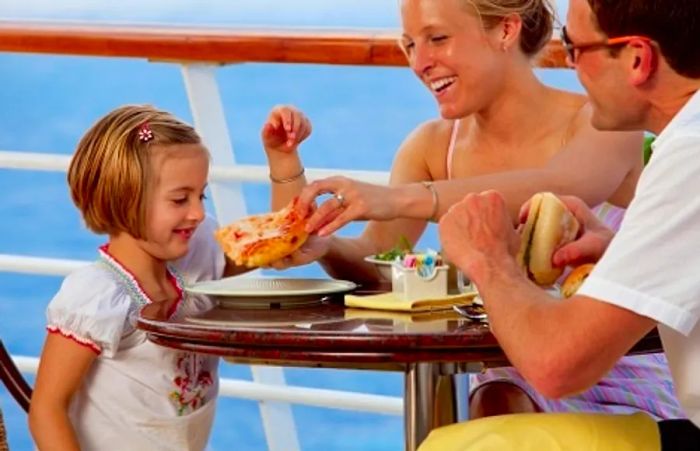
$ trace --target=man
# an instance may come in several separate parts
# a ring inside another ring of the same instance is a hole
[[[469,423],[451,436],[463,438],[461,445],[445,445],[450,431],[435,431],[421,449],[541,449],[627,449],[700,450],[700,232],[700,10],[698,0],[571,0],[564,37],[570,60],[594,105],[593,125],[602,130],[646,130],[657,134],[652,160],[643,173],[621,229],[613,239],[578,198],[562,198],[584,226],[582,238],[558,251],[552,261],[562,266],[602,257],[575,297],[565,301],[556,300],[527,280],[514,259],[519,241],[500,194],[493,192],[469,195],[440,220],[440,236],[448,257],[477,284],[490,319],[491,327],[512,363],[535,388],[549,397],[561,397],[581,391],[597,382],[632,346],[654,327],[658,327],[672,372],[677,395],[690,421],[661,422],[658,428],[646,418],[585,415],[536,415],[499,417]],[[520,420],[538,424],[538,429],[519,430]],[[595,434],[605,447],[588,445]],[[541,440],[537,446],[528,441],[535,434]]]

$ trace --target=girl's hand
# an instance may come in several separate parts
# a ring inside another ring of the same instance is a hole
[[[320,236],[328,236],[349,222],[357,220],[390,220],[398,217],[398,213],[395,209],[392,200],[392,191],[389,187],[361,182],[340,176],[336,176],[315,181],[304,188],[299,196],[298,210],[303,214],[307,213],[316,197],[322,194],[332,194],[333,196],[323,202],[310,217],[307,222],[306,230],[310,233],[316,232]]]
[[[261,136],[266,152],[279,152],[290,153],[296,150],[298,145],[303,141],[311,134],[312,128],[310,121],[301,111],[290,105],[278,105],[272,109],[261,131]]]

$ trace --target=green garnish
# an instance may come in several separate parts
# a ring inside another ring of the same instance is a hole
[[[400,235],[397,245],[387,251],[379,253],[374,256],[375,259],[385,261],[393,261],[398,257],[402,257],[409,253],[413,253],[413,247],[409,240],[403,235]]]

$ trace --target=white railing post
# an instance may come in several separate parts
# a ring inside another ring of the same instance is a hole
[[[214,165],[235,165],[235,158],[225,119],[224,111],[216,79],[216,66],[209,64],[186,64],[182,70],[195,126],[209,150]],[[269,451],[298,451],[300,448],[290,404],[262,400],[259,404]],[[212,182],[210,186],[214,206],[219,223],[225,224],[245,215],[247,210],[240,182]],[[273,385],[286,385],[282,367],[251,366],[253,381]]]

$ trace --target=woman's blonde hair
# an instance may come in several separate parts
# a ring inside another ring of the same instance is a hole
[[[490,29],[496,26],[505,17],[511,14],[518,14],[522,20],[522,29],[519,44],[523,53],[529,56],[534,56],[544,47],[551,38],[552,34],[555,14],[554,9],[549,0],[460,0],[467,6],[473,8],[481,19],[486,29]]]
[[[201,139],[192,127],[166,112],[147,105],[127,105],[113,110],[94,124],[80,140],[70,165],[67,177],[72,199],[81,213],[88,228],[97,234],[114,234],[125,231],[139,240],[145,238],[147,193],[153,178],[151,173],[150,154],[154,146],[161,148],[177,144],[201,144]]]

